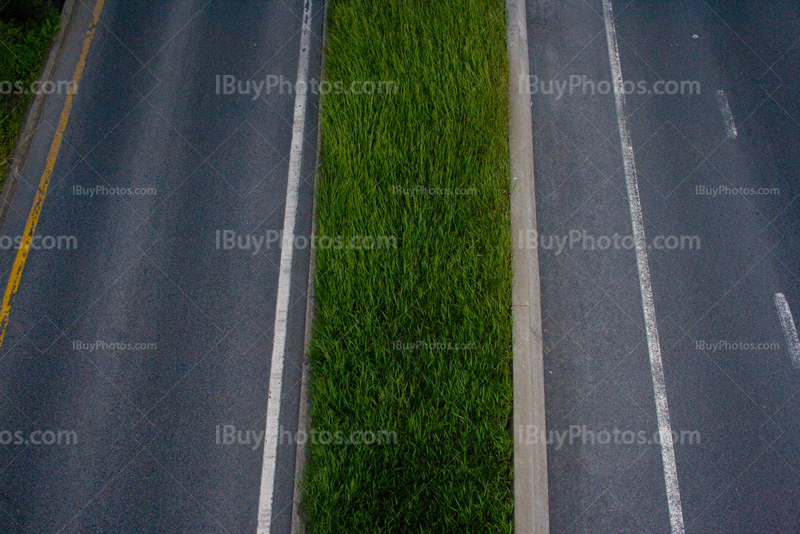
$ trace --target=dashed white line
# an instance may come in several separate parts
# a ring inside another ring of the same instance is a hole
[[[257,534],[269,534],[271,525],[281,397],[291,277],[294,238],[302,157],[302,149],[306,111],[307,91],[297,91],[295,100],[285,208],[283,239],[281,253],[270,376],[265,438],[258,509]],[[308,77],[312,8],[312,0],[306,0],[304,6],[297,79],[296,87],[306,86]]]
[[[717,102],[724,121],[727,137],[732,139],[737,137],[738,133],[727,98],[723,90],[716,90],[716,96]]]
[[[647,247],[635,165],[634,154],[625,116],[625,94],[611,0],[603,0],[605,26],[610,63],[612,74],[616,108],[632,225],[647,339],[652,379],[653,383],[662,458],[671,528],[673,534],[684,534],[685,531],[669,413],[659,338],[654,305],[647,253]]]
[[[800,370],[800,341],[798,338],[798,334],[794,320],[788,303],[785,297],[782,293],[775,294],[775,303],[787,344],[788,350],[794,367]]]

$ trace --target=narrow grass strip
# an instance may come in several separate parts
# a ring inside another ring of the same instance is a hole
[[[30,85],[38,79],[49,51],[52,39],[59,30],[59,12],[49,4],[41,14],[25,21],[10,20],[6,21],[0,20],[0,190],[8,168],[8,160],[12,153],[26,114],[35,95],[30,90]]]
[[[330,0],[328,50],[325,76],[331,91],[323,95],[321,168],[317,184],[317,223],[316,324],[311,343],[311,430],[303,502],[309,533],[446,533],[511,532],[513,528],[512,461],[513,443],[508,428],[512,409],[510,292],[512,279],[509,198],[507,66],[504,5],[501,0],[383,0]],[[355,444],[373,439],[384,443]]]

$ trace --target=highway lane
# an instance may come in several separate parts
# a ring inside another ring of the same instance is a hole
[[[796,424],[800,400],[800,372],[794,367],[775,303],[775,294],[784,294],[797,322],[800,305],[800,206],[800,162],[796,148],[800,139],[800,110],[797,103],[800,66],[800,10],[795,2],[780,1],[749,4],[688,0],[679,2],[613,1],[622,77],[637,87],[625,102],[648,245],[648,255],[671,426],[676,437],[675,455],[681,515],[686,532],[797,532],[800,528],[800,432]],[[548,452],[552,532],[672,532],[661,447],[650,441],[658,425],[636,260],[623,238],[632,232],[602,1],[566,1],[529,3],[530,68],[536,82],[559,81],[551,94],[532,94],[542,275],[548,429],[556,434]],[[627,430],[645,435],[645,443],[632,442]],[[655,86],[660,79],[678,84]]]
[[[69,445],[9,445],[0,447],[0,529],[4,532],[255,532],[259,499],[264,435],[281,249],[273,239],[283,227],[295,98],[293,90],[225,95],[223,75],[241,81],[296,80],[304,2],[129,2],[105,1],[36,232],[40,236],[68,236],[61,247],[33,250],[27,261],[0,353],[3,429],[31,437],[33,432],[66,431],[78,441]],[[298,245],[292,265],[285,367],[280,426],[291,434],[296,430],[310,249]],[[64,94],[49,97],[28,161],[1,235],[12,238],[21,235],[65,99]],[[310,235],[318,97],[308,94],[296,235]],[[277,451],[272,532],[289,532],[295,455],[293,440],[283,440]],[[94,6],[81,2],[55,79],[71,80]],[[312,6],[309,77],[319,79],[322,3]],[[16,251],[5,247],[0,258],[4,289]],[[244,246],[227,250],[231,234]],[[230,445],[233,428],[244,437]]]

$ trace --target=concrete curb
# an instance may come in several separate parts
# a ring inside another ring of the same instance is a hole
[[[546,429],[540,287],[538,249],[527,246],[527,236],[536,235],[536,208],[535,199],[531,102],[530,95],[519,90],[519,79],[528,79],[529,67],[525,0],[505,0],[508,15],[507,40],[510,67],[509,86],[510,123],[509,145],[511,162],[511,222],[514,247],[513,265],[514,273],[512,295],[513,327],[513,390],[515,531],[519,534],[549,534],[548,476],[546,444],[541,440],[527,439],[529,430],[538,434]]]
[[[301,383],[298,420],[298,435],[306,434],[310,425],[310,401],[308,387],[310,371],[310,366],[308,360],[308,349],[313,329],[315,302],[314,298],[315,250],[312,246],[310,252],[304,340],[304,352],[302,360]],[[290,532],[294,534],[306,534],[305,522],[300,509],[302,494],[299,482],[303,479],[307,455],[306,440],[302,444],[297,442],[296,454],[291,528]],[[318,114],[316,152],[316,163],[312,201],[312,210],[311,233],[312,239],[315,234],[316,222],[316,179],[320,165],[322,100],[320,95]],[[324,0],[323,13],[320,70],[320,82],[325,79],[324,72],[326,54],[327,32],[328,0]]]
[[[3,225],[27,159],[28,154],[47,96],[40,92],[35,98],[26,116],[23,128],[17,139],[16,147],[11,158],[8,171],[0,198],[0,228]],[[57,65],[60,59],[66,37],[72,25],[79,2],[75,0],[66,0],[62,10],[59,22],[60,30],[53,39],[48,57],[39,79],[43,83],[52,80]]]

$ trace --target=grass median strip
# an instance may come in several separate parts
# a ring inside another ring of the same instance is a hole
[[[0,190],[8,169],[8,161],[13,151],[26,114],[35,94],[30,90],[33,83],[37,81],[49,51],[52,39],[59,30],[59,12],[48,3],[32,13],[19,14],[19,18],[5,18],[5,11],[0,9]],[[2,6],[9,10],[14,6]]]
[[[504,4],[499,0],[402,1],[330,0],[325,78],[333,89],[323,95],[321,168],[317,183],[317,240],[359,237],[359,247],[317,247],[316,324],[311,343],[311,428],[319,438],[308,444],[309,459],[303,483],[305,511],[309,533],[348,532],[511,532],[513,522],[511,410],[511,244],[509,210],[507,63]],[[325,443],[325,433],[360,436],[359,442]]]

